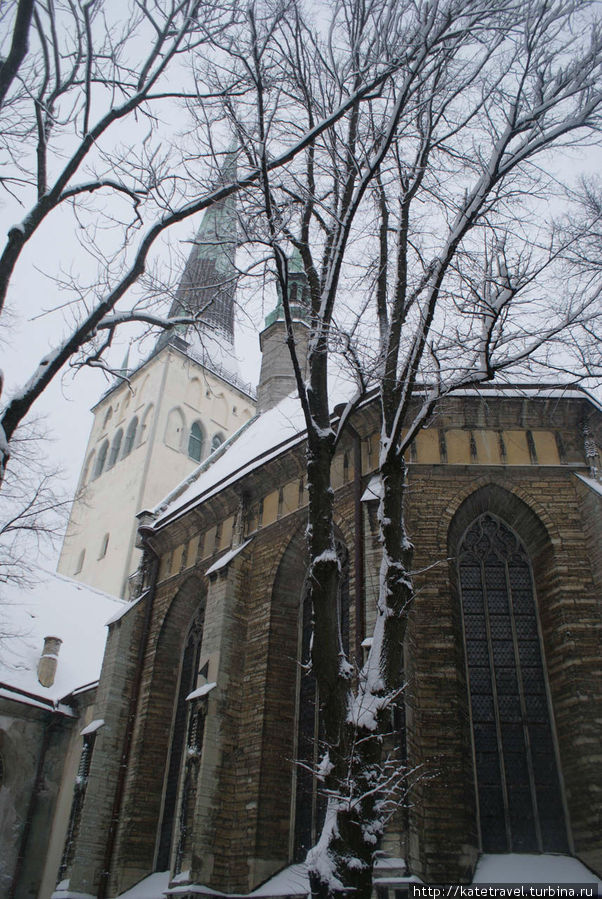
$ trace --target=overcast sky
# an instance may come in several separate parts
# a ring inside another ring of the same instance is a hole
[[[55,211],[48,218],[21,256],[9,291],[7,309],[13,314],[4,317],[0,337],[0,365],[6,377],[3,399],[7,400],[30,377],[40,360],[70,328],[71,309],[62,307],[67,296],[63,288],[52,278],[62,271],[72,273],[75,280],[94,281],[94,262],[82,252],[73,229],[73,220],[68,212]],[[34,407],[34,414],[46,417],[49,450],[65,469],[65,488],[73,493],[83,458],[92,419],[89,409],[110,384],[101,372],[87,369],[75,374],[68,370],[54,381]],[[247,380],[256,383],[259,369],[259,351],[257,333],[246,319],[243,328],[239,327],[237,350],[241,372]],[[558,169],[566,171],[575,179],[580,171],[599,173],[602,168],[602,151],[598,148],[573,153],[567,163],[558,161]],[[0,233],[4,234],[23,217],[25,209],[4,192],[0,197]],[[184,223],[173,233],[172,244],[182,243],[182,258],[188,255],[190,239],[199,227],[201,216]],[[121,361],[129,343],[131,332],[118,337],[109,360],[116,366]],[[177,122],[178,108],[173,104],[167,115]],[[262,309],[255,317],[255,325],[259,323],[267,309]],[[148,340],[143,353],[151,352],[152,342]],[[56,309],[50,315],[42,314],[49,309]]]

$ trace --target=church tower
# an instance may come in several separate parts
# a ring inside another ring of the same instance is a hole
[[[239,376],[234,355],[234,329],[236,222],[235,199],[229,196],[206,211],[171,306],[170,316],[197,316],[201,323],[196,329],[184,326],[163,333],[149,357],[114,383],[93,408],[94,421],[57,571],[115,595],[128,596],[128,580],[138,567],[139,551],[135,548],[136,512],[153,506],[255,413],[255,396],[252,387]],[[222,181],[233,179],[236,162],[232,153],[223,168]]]

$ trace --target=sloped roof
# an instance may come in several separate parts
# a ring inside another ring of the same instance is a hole
[[[0,584],[0,684],[31,694],[45,701],[56,702],[80,687],[98,680],[107,636],[106,621],[128,603],[66,577],[39,569],[33,575],[35,586],[25,587],[14,584]],[[47,635],[62,639],[54,684],[47,688],[38,683],[37,666]]]
[[[183,512],[193,504],[207,499],[243,477],[261,465],[285,452],[293,445],[301,442],[306,434],[304,417],[298,397],[292,393],[274,407],[248,421],[185,479],[170,492],[151,512],[154,519],[153,525],[159,527]],[[476,388],[454,391],[448,398],[465,397],[485,398],[500,397],[527,397],[535,400],[568,399],[587,401],[600,410],[598,401],[583,389],[560,386],[532,384],[499,385],[495,383]],[[353,395],[356,387],[341,369],[335,376],[330,390],[332,407],[348,401]],[[371,391],[361,403],[373,401],[377,393]]]

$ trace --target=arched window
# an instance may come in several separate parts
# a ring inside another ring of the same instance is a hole
[[[151,403],[147,408],[144,413],[141,423],[139,436],[138,445],[142,445],[148,439],[154,411],[154,407]]]
[[[109,447],[109,443],[107,439],[105,439],[99,449],[94,470],[93,479],[98,478],[104,469]]]
[[[138,426],[138,419],[136,415],[130,422],[127,428],[122,457],[125,458],[129,455],[134,447],[135,443],[136,434]]]
[[[224,441],[224,437],[222,433],[217,433],[213,435],[211,443],[211,452],[214,452]]]
[[[190,431],[188,445],[188,454],[190,458],[196,461],[200,461],[202,456],[203,442],[203,433],[200,423],[197,421],[192,424]]]
[[[462,606],[481,842],[483,852],[567,852],[567,837],[544,673],[530,561],[523,545],[509,527],[490,513],[484,513],[470,526],[462,539],[458,556],[458,572]]]
[[[297,730],[294,845],[294,861],[304,861],[308,851],[317,841],[326,811],[326,797],[320,792],[317,770],[323,748],[322,741],[322,727],[318,712],[319,706],[318,688],[315,677],[309,665],[312,629],[312,609],[306,580],[303,590],[300,614],[301,674],[298,689],[298,719]],[[343,544],[337,541],[337,549],[342,571],[338,600],[338,610],[343,648],[348,654],[349,646],[349,569],[347,552]]]
[[[108,460],[107,470],[111,469],[115,464],[119,456],[123,435],[123,430],[119,428],[114,437]]]
[[[165,443],[172,448],[179,450],[182,448],[182,439],[185,426],[185,422],[183,414],[180,409],[176,408],[170,411],[168,417],[165,435]]]
[[[188,828],[186,818],[192,798],[190,794],[196,787],[196,776],[198,765],[198,757],[191,753],[190,741],[192,726],[190,703],[186,701],[188,696],[196,687],[198,677],[205,608],[204,601],[200,606],[190,626],[183,654],[169,757],[156,870],[169,869],[171,852],[175,838],[177,839],[176,866],[176,874],[179,872],[184,843]],[[179,827],[176,826],[175,814],[176,810],[179,783],[182,791]],[[202,733],[197,732],[194,737],[200,745],[192,747],[200,750],[202,743]],[[183,782],[181,776],[183,764],[185,766]]]
[[[95,453],[93,449],[88,456],[83,472],[82,477],[81,486],[83,487],[88,483],[91,474],[94,469],[94,463]]]
[[[106,410],[105,416],[103,422],[103,432],[107,427],[111,419],[113,414],[113,410],[111,406],[110,405],[107,411]]]

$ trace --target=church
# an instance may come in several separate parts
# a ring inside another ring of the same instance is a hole
[[[206,213],[176,295],[174,308],[206,308],[203,342],[186,330],[160,338],[152,354],[99,400],[59,568],[61,574],[123,599],[110,616],[102,669],[88,690],[84,719],[74,698],[69,757],[52,825],[53,899],[93,897],[305,896],[308,888],[302,861],[318,835],[324,808],[316,766],[320,757],[319,698],[307,664],[312,616],[305,600],[307,499],[304,430],[278,308],[267,318],[260,339],[263,361],[256,395],[232,363],[235,283],[230,199]],[[391,739],[408,768],[407,797],[392,814],[374,868],[378,899],[403,896],[409,882],[471,884],[501,861],[506,882],[521,881],[519,865],[531,858],[540,883],[566,879],[589,884],[602,876],[602,674],[602,484],[600,480],[601,408],[587,392],[562,387],[519,384],[464,392],[447,399],[413,444],[409,467],[409,529],[416,548],[417,593],[404,646],[405,697]],[[360,668],[370,643],[378,584],[378,417],[376,396],[368,395],[355,411],[332,465],[337,545],[344,574],[340,600],[343,637],[352,664]],[[10,895],[49,898],[44,888],[21,876]],[[293,286],[302,291],[303,272],[293,265]],[[32,847],[24,846],[20,871],[27,870]]]

